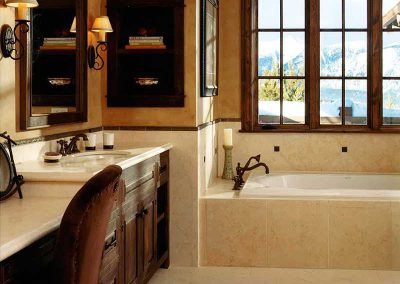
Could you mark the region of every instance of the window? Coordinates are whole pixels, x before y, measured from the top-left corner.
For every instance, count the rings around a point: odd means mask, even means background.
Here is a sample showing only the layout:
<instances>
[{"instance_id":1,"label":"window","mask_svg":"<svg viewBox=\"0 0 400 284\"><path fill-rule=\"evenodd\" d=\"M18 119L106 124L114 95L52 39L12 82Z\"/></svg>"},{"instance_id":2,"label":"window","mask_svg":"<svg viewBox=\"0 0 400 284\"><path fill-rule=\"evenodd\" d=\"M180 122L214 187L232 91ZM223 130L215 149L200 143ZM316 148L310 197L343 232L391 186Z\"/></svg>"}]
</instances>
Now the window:
<instances>
[{"instance_id":1,"label":"window","mask_svg":"<svg viewBox=\"0 0 400 284\"><path fill-rule=\"evenodd\" d=\"M243 90L242 127L243 131L299 131L380 132L400 130L400 68L395 68L400 60L400 0L249 0L243 0Z\"/></svg>"},{"instance_id":2,"label":"window","mask_svg":"<svg viewBox=\"0 0 400 284\"><path fill-rule=\"evenodd\" d=\"M294 0L259 0L258 33L258 115L260 124L305 124L305 16L305 5L304 1Z\"/></svg>"}]
</instances>

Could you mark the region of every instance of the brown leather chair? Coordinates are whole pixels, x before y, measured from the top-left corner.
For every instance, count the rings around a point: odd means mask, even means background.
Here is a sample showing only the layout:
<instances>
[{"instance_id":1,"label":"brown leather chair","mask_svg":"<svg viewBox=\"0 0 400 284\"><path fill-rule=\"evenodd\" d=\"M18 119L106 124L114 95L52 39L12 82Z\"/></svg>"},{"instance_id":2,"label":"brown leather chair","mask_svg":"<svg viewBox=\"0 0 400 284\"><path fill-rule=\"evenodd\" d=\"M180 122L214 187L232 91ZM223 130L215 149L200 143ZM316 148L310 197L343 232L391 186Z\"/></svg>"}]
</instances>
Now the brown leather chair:
<instances>
[{"instance_id":1,"label":"brown leather chair","mask_svg":"<svg viewBox=\"0 0 400 284\"><path fill-rule=\"evenodd\" d=\"M106 232L109 220L118 189L122 169L117 166L109 166L95 176L87 182L71 201L62 219L55 253L54 266L53 283L98 284Z\"/></svg>"}]
</instances>

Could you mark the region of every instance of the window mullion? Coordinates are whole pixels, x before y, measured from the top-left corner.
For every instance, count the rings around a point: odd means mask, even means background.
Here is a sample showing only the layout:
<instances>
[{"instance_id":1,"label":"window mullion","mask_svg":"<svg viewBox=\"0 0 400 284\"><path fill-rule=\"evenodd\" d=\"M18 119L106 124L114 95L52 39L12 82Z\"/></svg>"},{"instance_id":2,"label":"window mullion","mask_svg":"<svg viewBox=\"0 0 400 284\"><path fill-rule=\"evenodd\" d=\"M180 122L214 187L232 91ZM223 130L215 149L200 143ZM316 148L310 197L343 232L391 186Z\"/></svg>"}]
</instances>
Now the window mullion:
<instances>
[{"instance_id":1,"label":"window mullion","mask_svg":"<svg viewBox=\"0 0 400 284\"><path fill-rule=\"evenodd\" d=\"M369 14L369 21L370 19L369 28L369 33L370 41L369 39L370 49L370 64L370 73L370 96L369 100L370 106L369 108L370 112L370 117L369 122L372 129L376 130L380 129L382 122L381 112L382 90L382 0L371 0L370 3L371 10Z\"/></svg>"},{"instance_id":2,"label":"window mullion","mask_svg":"<svg viewBox=\"0 0 400 284\"><path fill-rule=\"evenodd\" d=\"M319 124L319 109L320 111L319 102L319 82L320 60L319 62L320 55L320 51L319 10L319 0L309 0L308 3L307 12L309 16L307 20L308 34L308 40L306 44L308 47L308 61L306 61L306 65L310 69L308 70L309 102L309 107L308 112L310 129L314 129L318 128Z\"/></svg>"}]
</instances>

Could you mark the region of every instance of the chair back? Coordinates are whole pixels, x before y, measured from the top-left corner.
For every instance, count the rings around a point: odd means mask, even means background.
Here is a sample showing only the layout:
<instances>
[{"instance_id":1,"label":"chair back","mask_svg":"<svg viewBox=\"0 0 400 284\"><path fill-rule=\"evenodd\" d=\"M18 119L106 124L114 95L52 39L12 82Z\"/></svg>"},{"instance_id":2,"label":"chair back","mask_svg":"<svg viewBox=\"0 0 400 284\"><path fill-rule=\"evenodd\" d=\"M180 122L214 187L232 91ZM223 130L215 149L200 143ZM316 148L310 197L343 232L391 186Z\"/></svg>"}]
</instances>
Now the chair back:
<instances>
[{"instance_id":1,"label":"chair back","mask_svg":"<svg viewBox=\"0 0 400 284\"><path fill-rule=\"evenodd\" d=\"M114 202L116 198L122 169L118 166L109 166L89 180L80 190L71 201L62 219L60 227L58 239L55 252L53 283L78 284L98 284L99 275L101 267L102 257L107 230L108 225Z\"/></svg>"}]
</instances>

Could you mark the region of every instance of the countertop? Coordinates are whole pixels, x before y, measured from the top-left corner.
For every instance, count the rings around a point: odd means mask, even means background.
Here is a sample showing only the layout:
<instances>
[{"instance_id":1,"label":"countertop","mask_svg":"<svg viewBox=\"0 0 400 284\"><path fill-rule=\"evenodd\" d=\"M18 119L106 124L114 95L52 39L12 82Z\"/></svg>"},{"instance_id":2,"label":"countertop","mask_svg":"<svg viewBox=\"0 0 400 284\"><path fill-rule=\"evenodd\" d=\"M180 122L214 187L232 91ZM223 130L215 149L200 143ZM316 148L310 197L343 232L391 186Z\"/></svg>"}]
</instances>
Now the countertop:
<instances>
[{"instance_id":1,"label":"countertop","mask_svg":"<svg viewBox=\"0 0 400 284\"><path fill-rule=\"evenodd\" d=\"M53 164L42 161L30 161L16 164L17 170L18 173L23 176L25 181L62 181L85 182L108 165L113 164L119 165L123 170L141 162L156 155L160 154L171 149L173 147L170 143L159 146L151 147L138 147L132 148L121 145L112 150L100 150L100 152L107 152L122 151L131 153L126 157L105 159L103 162L95 161L86 161L79 163L69 162L67 157L63 157L61 161L58 163Z\"/></svg>"},{"instance_id":2,"label":"countertop","mask_svg":"<svg viewBox=\"0 0 400 284\"><path fill-rule=\"evenodd\" d=\"M16 194L9 199L0 203L0 262L28 246L59 227L64 213L73 196L77 193L84 183L104 167L102 164L100 168L92 167L92 170L84 169L74 171L64 172L62 167L58 164L46 164L42 161L30 161L17 165L18 173L23 175L26 182L22 187L24 197L21 201ZM123 161L116 163L124 169L139 163L147 159L171 149L172 144L166 144L161 146L136 148L128 150L134 155Z\"/></svg>"}]
</instances>

